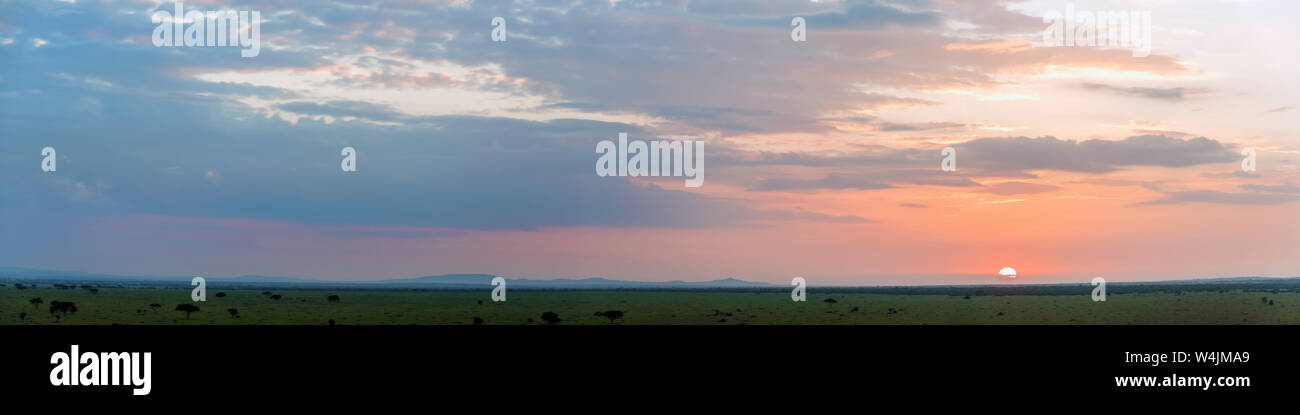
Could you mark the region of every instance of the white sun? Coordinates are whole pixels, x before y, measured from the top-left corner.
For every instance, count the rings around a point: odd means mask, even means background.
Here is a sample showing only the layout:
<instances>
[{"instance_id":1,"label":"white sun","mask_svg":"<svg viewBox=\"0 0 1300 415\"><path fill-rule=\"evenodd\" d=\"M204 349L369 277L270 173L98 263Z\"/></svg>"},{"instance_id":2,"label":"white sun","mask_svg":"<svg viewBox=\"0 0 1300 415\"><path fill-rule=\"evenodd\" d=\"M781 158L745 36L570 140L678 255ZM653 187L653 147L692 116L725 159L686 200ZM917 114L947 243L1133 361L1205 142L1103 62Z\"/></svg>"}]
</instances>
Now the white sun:
<instances>
[{"instance_id":1,"label":"white sun","mask_svg":"<svg viewBox=\"0 0 1300 415\"><path fill-rule=\"evenodd\" d=\"M999 271L999 275L1003 277L1010 278L1017 278L1017 273L1015 269L1009 267L1005 267Z\"/></svg>"}]
</instances>

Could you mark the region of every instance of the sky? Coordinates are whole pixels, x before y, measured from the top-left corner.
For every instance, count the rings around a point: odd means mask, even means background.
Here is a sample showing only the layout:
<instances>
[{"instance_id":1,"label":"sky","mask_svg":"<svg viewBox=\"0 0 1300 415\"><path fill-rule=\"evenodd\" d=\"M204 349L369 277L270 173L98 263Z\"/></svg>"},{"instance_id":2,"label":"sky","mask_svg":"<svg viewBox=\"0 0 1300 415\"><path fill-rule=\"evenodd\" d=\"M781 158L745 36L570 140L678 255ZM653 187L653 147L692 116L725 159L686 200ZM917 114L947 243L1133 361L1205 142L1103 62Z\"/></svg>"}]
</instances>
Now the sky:
<instances>
[{"instance_id":1,"label":"sky","mask_svg":"<svg viewBox=\"0 0 1300 415\"><path fill-rule=\"evenodd\" d=\"M370 280L454 273L484 273L534 279L599 277L651 281L734 278L783 284L799 275L811 285L979 284L998 282L997 270L1013 266L1022 282L1130 281L1239 276L1300 276L1300 52L1300 9L1283 0L1109 1L878 0L842 1L188 1L186 11L256 10L261 16L258 56L242 57L240 47L155 47L153 13L176 9L173 1L0 1L0 265L134 275L268 275L343 280ZM598 177L596 143L623 133L635 140L703 140L706 181L687 188L680 177ZM1061 46L1044 42L1045 16L1069 10L1151 12L1150 54L1123 47ZM356 172L340 169L343 147L356 149ZM42 171L46 146L56 148L56 170ZM956 151L956 171L941 169L946 147ZM505 20L505 42L493 41L494 17ZM804 18L804 42L791 39L795 17ZM1241 168L1246 148L1255 150L1255 171Z\"/></svg>"}]
</instances>

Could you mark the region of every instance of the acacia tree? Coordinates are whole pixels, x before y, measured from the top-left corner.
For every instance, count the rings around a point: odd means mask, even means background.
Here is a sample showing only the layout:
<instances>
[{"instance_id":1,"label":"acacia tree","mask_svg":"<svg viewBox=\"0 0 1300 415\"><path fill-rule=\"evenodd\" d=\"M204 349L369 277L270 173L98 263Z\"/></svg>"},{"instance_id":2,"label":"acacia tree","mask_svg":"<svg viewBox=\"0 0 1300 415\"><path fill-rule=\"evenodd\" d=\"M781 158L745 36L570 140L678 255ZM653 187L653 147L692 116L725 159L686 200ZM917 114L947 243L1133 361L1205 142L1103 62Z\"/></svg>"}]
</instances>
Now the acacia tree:
<instances>
[{"instance_id":1,"label":"acacia tree","mask_svg":"<svg viewBox=\"0 0 1300 415\"><path fill-rule=\"evenodd\" d=\"M174 310L179 311L186 313L186 319L189 320L191 312L196 312L200 311L199 307L191 304L179 304Z\"/></svg>"},{"instance_id":2,"label":"acacia tree","mask_svg":"<svg viewBox=\"0 0 1300 415\"><path fill-rule=\"evenodd\" d=\"M33 298L29 300L29 303L33 304L34 308L35 309L39 309L39 305L43 303L42 299L38 297L39 298Z\"/></svg>"},{"instance_id":3,"label":"acacia tree","mask_svg":"<svg viewBox=\"0 0 1300 415\"><path fill-rule=\"evenodd\" d=\"M612 324L616 319L623 318L624 311L614 310L610 310L599 314L604 317L608 318Z\"/></svg>"},{"instance_id":4,"label":"acacia tree","mask_svg":"<svg viewBox=\"0 0 1300 415\"><path fill-rule=\"evenodd\" d=\"M226 311L230 314L231 318L235 318L238 314L238 310L234 308L230 308Z\"/></svg>"},{"instance_id":5,"label":"acacia tree","mask_svg":"<svg viewBox=\"0 0 1300 415\"><path fill-rule=\"evenodd\" d=\"M336 295L329 295L326 299L330 302L334 302L336 303L341 301L341 300L340 296Z\"/></svg>"},{"instance_id":6,"label":"acacia tree","mask_svg":"<svg viewBox=\"0 0 1300 415\"><path fill-rule=\"evenodd\" d=\"M57 314L55 319L60 319L67 316L69 314L74 314L78 311L76 305L72 302L51 301L48 308L51 314Z\"/></svg>"}]
</instances>

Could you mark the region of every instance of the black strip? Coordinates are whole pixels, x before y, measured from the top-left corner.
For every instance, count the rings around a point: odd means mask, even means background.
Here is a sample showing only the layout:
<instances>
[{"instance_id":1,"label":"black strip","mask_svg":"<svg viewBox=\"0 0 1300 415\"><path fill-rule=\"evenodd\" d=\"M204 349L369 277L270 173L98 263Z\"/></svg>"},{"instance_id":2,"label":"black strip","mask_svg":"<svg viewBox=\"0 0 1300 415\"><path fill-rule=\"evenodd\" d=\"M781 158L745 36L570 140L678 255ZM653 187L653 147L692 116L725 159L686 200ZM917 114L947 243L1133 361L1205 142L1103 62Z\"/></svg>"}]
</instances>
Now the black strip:
<instances>
[{"instance_id":1,"label":"black strip","mask_svg":"<svg viewBox=\"0 0 1300 415\"><path fill-rule=\"evenodd\" d=\"M775 326L711 327L619 326L597 327L539 326L496 327L408 326L21 326L3 328L6 390L20 396L60 400L85 397L132 402L193 399L197 396L221 396L224 402L269 399L394 400L452 399L467 393L551 396L555 393L633 393L667 399L741 397L761 398L770 394L884 393L999 394L1042 397L1187 395L1232 396L1287 393L1299 385L1298 358L1284 343L1300 333L1297 327L1227 326ZM152 392L146 397L133 396L130 387L56 387L49 384L51 353L67 352L74 343L84 352L152 352ZM1250 376L1252 385L1234 388L1121 388L1114 385L1114 376L1164 376L1175 373L1184 376ZM1178 352L1248 352L1249 363L1151 365L1124 362L1125 352L1165 353Z\"/></svg>"}]
</instances>

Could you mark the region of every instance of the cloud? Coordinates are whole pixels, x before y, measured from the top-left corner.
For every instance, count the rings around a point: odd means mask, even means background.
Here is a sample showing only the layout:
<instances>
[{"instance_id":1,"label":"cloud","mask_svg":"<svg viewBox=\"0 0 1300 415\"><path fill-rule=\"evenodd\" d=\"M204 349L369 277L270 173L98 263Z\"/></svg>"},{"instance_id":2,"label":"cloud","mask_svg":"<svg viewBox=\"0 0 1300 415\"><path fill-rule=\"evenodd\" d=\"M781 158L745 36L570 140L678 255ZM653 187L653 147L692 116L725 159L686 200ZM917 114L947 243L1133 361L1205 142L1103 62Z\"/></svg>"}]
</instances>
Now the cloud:
<instances>
[{"instance_id":1,"label":"cloud","mask_svg":"<svg viewBox=\"0 0 1300 415\"><path fill-rule=\"evenodd\" d=\"M900 207L917 208L927 208L927 206L922 204L913 203L907 202L908 203L903 203L899 204Z\"/></svg>"},{"instance_id":2,"label":"cloud","mask_svg":"<svg viewBox=\"0 0 1300 415\"><path fill-rule=\"evenodd\" d=\"M894 186L884 183L878 183L862 178L852 178L832 175L817 179L808 180L794 179L768 179L760 181L758 185L749 189L751 191L808 191L824 189L829 190L871 190L892 188Z\"/></svg>"},{"instance_id":3,"label":"cloud","mask_svg":"<svg viewBox=\"0 0 1300 415\"><path fill-rule=\"evenodd\" d=\"M1300 187L1293 183L1289 183L1284 185L1265 185L1245 184L1241 186L1244 189L1257 192L1276 193L1295 195L1300 195Z\"/></svg>"},{"instance_id":4,"label":"cloud","mask_svg":"<svg viewBox=\"0 0 1300 415\"><path fill-rule=\"evenodd\" d=\"M881 131L893 132L904 131L923 131L953 128L959 128L967 126L966 124L953 122L931 122L927 123L884 123L880 125Z\"/></svg>"},{"instance_id":5,"label":"cloud","mask_svg":"<svg viewBox=\"0 0 1300 415\"><path fill-rule=\"evenodd\" d=\"M1124 87L1095 83L1085 83L1080 86L1086 90L1112 93L1117 95L1174 102L1186 100L1189 96L1206 94L1210 92L1208 89L1179 87L1173 88L1131 87Z\"/></svg>"},{"instance_id":6,"label":"cloud","mask_svg":"<svg viewBox=\"0 0 1300 415\"><path fill-rule=\"evenodd\" d=\"M1273 193L1232 193L1208 190L1199 190L1197 191L1188 191L1166 192L1163 199L1154 200L1138 203L1138 205L1171 205L1195 203L1208 203L1238 205L1276 205L1300 201L1300 195Z\"/></svg>"},{"instance_id":7,"label":"cloud","mask_svg":"<svg viewBox=\"0 0 1300 415\"><path fill-rule=\"evenodd\" d=\"M281 104L274 106L280 110L310 116L327 116L337 118L351 117L360 118L376 121L398 121L412 118L399 112L390 105L376 104L363 101L351 101L339 100L322 103L303 101L298 101Z\"/></svg>"},{"instance_id":8,"label":"cloud","mask_svg":"<svg viewBox=\"0 0 1300 415\"><path fill-rule=\"evenodd\" d=\"M491 117L443 116L408 117L391 106L359 101L292 101L279 109L318 116L404 122L395 126L342 120L330 124L303 118L296 125L278 117L266 118L253 109L222 100L223 114L242 121L211 117L214 103L180 101L142 129L134 115L158 111L158 102L137 97L131 90L98 92L104 114L96 123L58 121L28 122L22 113L0 112L4 134L15 138L0 141L0 154L17 154L29 147L56 146L60 156L58 176L31 176L25 158L0 157L0 206L6 207L5 219L40 216L44 213L159 215L283 221L311 224L468 229L536 229L568 226L694 228L762 226L774 220L865 224L869 220L854 216L753 208L749 202L594 175L594 142L626 131L638 136L646 131L640 126L587 120L531 121ZM346 146L357 148L357 173L341 173L339 149ZM26 106L53 115L62 99L43 94ZM47 182L54 177L66 183L87 183L77 188Z\"/></svg>"},{"instance_id":9,"label":"cloud","mask_svg":"<svg viewBox=\"0 0 1300 415\"><path fill-rule=\"evenodd\" d=\"M1131 166L1185 167L1203 164L1233 161L1238 156L1226 146L1216 140L1200 137L1184 140L1161 135L1141 135L1115 141L1095 139L1082 141L1062 140L1051 136L1034 138L1024 137L984 138L953 145L958 151L959 166L993 170L1000 169L1025 170L1051 170L1096 173L1105 173Z\"/></svg>"},{"instance_id":10,"label":"cloud","mask_svg":"<svg viewBox=\"0 0 1300 415\"><path fill-rule=\"evenodd\" d=\"M979 192L1000 195L1009 195L1030 194L1048 192L1060 189L1060 187L1051 185L1022 182L1004 182L993 185L983 187L976 190Z\"/></svg>"}]
</instances>

